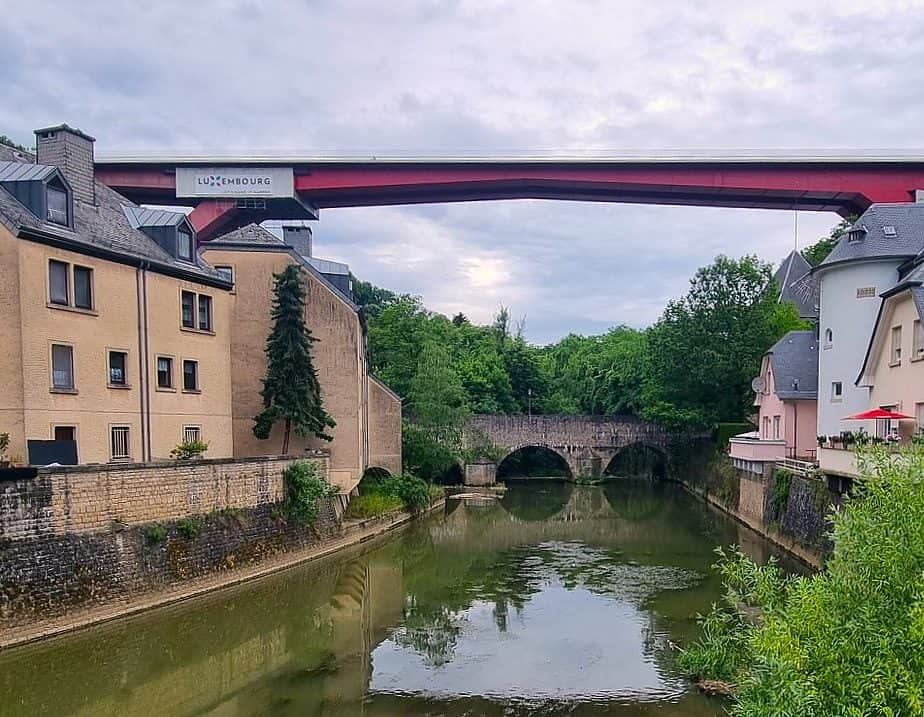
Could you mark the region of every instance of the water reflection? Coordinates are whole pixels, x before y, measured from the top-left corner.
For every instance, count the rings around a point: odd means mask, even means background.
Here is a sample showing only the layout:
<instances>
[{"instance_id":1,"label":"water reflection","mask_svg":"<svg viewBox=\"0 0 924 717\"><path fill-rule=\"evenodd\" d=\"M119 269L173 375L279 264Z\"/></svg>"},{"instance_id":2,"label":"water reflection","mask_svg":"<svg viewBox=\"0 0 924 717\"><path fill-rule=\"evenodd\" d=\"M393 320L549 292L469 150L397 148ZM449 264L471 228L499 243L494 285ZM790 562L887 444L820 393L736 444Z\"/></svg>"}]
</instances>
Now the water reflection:
<instances>
[{"instance_id":1,"label":"water reflection","mask_svg":"<svg viewBox=\"0 0 924 717\"><path fill-rule=\"evenodd\" d=\"M446 515L419 523L377 548L209 596L200 600L0 656L0 700L4 715L210 715L232 717L255 715L514 715L521 714L720 715L722 707L693 694L675 668L669 643L684 641L693 628L693 616L717 597L720 586L709 568L714 546L740 541L739 528L671 486L621 481L602 488L549 483L512 486L503 501L487 507L459 505ZM765 542L747 535L752 550L769 554Z\"/></svg>"}]
</instances>

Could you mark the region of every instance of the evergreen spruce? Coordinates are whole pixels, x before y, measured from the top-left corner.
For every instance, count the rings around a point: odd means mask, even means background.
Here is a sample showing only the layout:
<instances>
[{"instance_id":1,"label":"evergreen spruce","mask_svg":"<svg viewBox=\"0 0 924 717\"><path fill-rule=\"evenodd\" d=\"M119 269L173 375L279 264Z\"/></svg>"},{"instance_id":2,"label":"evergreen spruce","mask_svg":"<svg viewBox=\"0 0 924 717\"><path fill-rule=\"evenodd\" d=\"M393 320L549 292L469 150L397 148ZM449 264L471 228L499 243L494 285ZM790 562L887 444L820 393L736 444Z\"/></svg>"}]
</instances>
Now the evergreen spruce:
<instances>
[{"instance_id":1,"label":"evergreen spruce","mask_svg":"<svg viewBox=\"0 0 924 717\"><path fill-rule=\"evenodd\" d=\"M274 324L266 343L267 368L262 391L264 410L254 418L253 434L260 439L268 439L275 421L285 421L282 455L288 452L290 433L293 427L297 436L304 437L314 435L324 440L332 440L325 430L335 426L335 421L324 411L317 374L311 357L311 344L316 340L304 323L305 289L299 266L291 265L275 276L275 295L272 313Z\"/></svg>"}]
</instances>

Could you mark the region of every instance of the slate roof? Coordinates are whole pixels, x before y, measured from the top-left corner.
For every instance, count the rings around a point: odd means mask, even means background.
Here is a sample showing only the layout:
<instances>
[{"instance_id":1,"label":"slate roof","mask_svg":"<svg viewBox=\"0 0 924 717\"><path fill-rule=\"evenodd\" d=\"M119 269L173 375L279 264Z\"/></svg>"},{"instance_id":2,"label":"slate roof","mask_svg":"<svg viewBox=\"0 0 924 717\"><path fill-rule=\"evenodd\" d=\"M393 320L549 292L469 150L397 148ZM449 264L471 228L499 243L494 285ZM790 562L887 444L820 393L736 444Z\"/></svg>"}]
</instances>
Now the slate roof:
<instances>
[{"instance_id":1,"label":"slate roof","mask_svg":"<svg viewBox=\"0 0 924 717\"><path fill-rule=\"evenodd\" d=\"M858 218L851 228L865 228L866 232L860 241L850 241L848 233L843 236L829 255L817 268L822 268L839 262L890 257L913 258L924 250L924 203L896 203L894 204L874 204ZM885 234L890 228L894 231L894 235Z\"/></svg>"},{"instance_id":2,"label":"slate roof","mask_svg":"<svg viewBox=\"0 0 924 717\"><path fill-rule=\"evenodd\" d=\"M279 238L258 224L252 223L220 236L208 243L213 244L267 245L268 244L280 246L285 246L285 243Z\"/></svg>"},{"instance_id":3,"label":"slate roof","mask_svg":"<svg viewBox=\"0 0 924 717\"><path fill-rule=\"evenodd\" d=\"M200 258L195 264L175 258L159 246L156 242L134 226L126 214L125 209L140 210L137 206L102 183L95 182L96 205L86 203L74 197L74 229L42 221L0 186L0 219L13 233L40 241L56 244L75 251L101 255L113 260L123 259L134 262L141 260L149 263L153 270L194 279L201 279L224 287L228 282ZM25 167L45 167L25 162Z\"/></svg>"},{"instance_id":4,"label":"slate roof","mask_svg":"<svg viewBox=\"0 0 924 717\"><path fill-rule=\"evenodd\" d=\"M770 358L776 394L782 400L817 399L818 385L818 356L817 339L813 330L789 331L766 353Z\"/></svg>"},{"instance_id":5,"label":"slate roof","mask_svg":"<svg viewBox=\"0 0 924 717\"><path fill-rule=\"evenodd\" d=\"M790 301L796 305L802 319L813 319L818 317L818 293L817 280L811 274L811 266L799 251L793 250L783 261L774 276L780 288L779 302Z\"/></svg>"}]
</instances>

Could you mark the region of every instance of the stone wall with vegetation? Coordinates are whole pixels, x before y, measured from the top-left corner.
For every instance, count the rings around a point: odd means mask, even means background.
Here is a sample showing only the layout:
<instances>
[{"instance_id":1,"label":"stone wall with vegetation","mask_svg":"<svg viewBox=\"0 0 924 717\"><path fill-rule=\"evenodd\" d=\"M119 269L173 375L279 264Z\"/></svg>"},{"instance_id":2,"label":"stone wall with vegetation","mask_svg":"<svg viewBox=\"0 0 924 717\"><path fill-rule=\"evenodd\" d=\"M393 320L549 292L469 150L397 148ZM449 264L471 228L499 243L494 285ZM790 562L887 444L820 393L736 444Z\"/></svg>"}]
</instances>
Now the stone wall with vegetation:
<instances>
[{"instance_id":1,"label":"stone wall with vegetation","mask_svg":"<svg viewBox=\"0 0 924 717\"><path fill-rule=\"evenodd\" d=\"M40 473L35 479L0 483L0 630L34 624L120 602L136 601L147 593L183 590L190 580L251 565L278 554L308 546L336 530L346 502L342 495L322 499L318 521L308 527L290 519L284 509L283 471L292 460L268 458L236 462L218 461L140 466L79 468ZM326 472L326 459L318 456L322 469Z\"/></svg>"}]
</instances>

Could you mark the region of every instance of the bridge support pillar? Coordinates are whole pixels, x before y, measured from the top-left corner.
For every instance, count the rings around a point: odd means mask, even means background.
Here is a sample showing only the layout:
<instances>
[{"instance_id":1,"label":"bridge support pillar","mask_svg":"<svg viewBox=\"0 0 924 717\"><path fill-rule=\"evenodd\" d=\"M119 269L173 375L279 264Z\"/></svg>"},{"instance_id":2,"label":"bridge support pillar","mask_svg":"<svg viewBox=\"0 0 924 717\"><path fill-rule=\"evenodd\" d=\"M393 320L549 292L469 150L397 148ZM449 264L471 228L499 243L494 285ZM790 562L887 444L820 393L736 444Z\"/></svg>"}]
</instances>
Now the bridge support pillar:
<instances>
[{"instance_id":1,"label":"bridge support pillar","mask_svg":"<svg viewBox=\"0 0 924 717\"><path fill-rule=\"evenodd\" d=\"M580 478L599 479L605 467L600 456L590 453L567 456L567 461L574 479Z\"/></svg>"},{"instance_id":2,"label":"bridge support pillar","mask_svg":"<svg viewBox=\"0 0 924 717\"><path fill-rule=\"evenodd\" d=\"M493 485L496 481L497 463L488 459L481 459L465 464L464 471L464 484L467 486L480 486Z\"/></svg>"}]
</instances>

